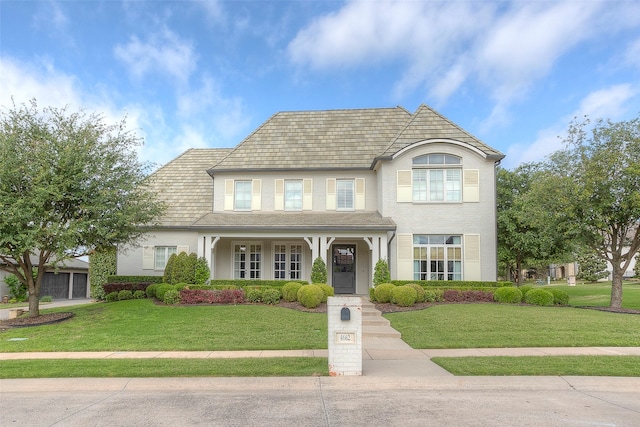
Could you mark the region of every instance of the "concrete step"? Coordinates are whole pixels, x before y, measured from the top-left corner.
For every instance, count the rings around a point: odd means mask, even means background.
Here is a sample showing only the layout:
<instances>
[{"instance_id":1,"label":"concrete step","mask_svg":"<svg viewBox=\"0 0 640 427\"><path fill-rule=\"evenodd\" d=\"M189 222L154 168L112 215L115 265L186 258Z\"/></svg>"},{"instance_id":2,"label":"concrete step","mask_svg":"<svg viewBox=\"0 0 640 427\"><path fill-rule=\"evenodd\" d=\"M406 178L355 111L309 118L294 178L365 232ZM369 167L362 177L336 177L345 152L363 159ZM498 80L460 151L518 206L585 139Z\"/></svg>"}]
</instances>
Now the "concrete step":
<instances>
[{"instance_id":1,"label":"concrete step","mask_svg":"<svg viewBox=\"0 0 640 427\"><path fill-rule=\"evenodd\" d=\"M379 317L363 317L362 322L363 326L366 327L367 325L376 326L390 326L390 321L385 318L381 316L377 316Z\"/></svg>"},{"instance_id":2,"label":"concrete step","mask_svg":"<svg viewBox=\"0 0 640 427\"><path fill-rule=\"evenodd\" d=\"M388 326L383 327L381 326L366 326L368 327L363 327L362 336L365 337L393 338L401 338L401 334L399 332Z\"/></svg>"}]
</instances>

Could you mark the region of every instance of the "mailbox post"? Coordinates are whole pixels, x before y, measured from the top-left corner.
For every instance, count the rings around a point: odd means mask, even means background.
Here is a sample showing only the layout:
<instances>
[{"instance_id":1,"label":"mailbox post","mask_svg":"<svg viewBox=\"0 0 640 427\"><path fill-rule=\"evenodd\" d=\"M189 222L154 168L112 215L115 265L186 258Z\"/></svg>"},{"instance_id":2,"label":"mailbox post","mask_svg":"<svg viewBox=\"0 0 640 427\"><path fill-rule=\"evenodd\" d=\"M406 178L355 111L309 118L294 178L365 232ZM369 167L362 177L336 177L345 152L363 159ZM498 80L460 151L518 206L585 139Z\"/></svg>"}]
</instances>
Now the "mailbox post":
<instances>
[{"instance_id":1,"label":"mailbox post","mask_svg":"<svg viewBox=\"0 0 640 427\"><path fill-rule=\"evenodd\" d=\"M348 296L340 296L336 297L329 297L327 303L328 327L329 373L332 376L362 375L362 303L360 297Z\"/></svg>"}]
</instances>

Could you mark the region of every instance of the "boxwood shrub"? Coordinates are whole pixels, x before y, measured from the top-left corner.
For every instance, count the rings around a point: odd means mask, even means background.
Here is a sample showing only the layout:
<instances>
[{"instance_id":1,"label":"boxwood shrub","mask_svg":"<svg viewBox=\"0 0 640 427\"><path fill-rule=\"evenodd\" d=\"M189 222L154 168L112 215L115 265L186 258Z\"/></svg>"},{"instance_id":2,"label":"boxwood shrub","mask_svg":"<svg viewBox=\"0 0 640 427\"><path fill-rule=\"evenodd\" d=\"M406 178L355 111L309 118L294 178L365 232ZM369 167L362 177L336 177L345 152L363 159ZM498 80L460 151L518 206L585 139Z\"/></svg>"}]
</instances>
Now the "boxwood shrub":
<instances>
[{"instance_id":1,"label":"boxwood shrub","mask_svg":"<svg viewBox=\"0 0 640 427\"><path fill-rule=\"evenodd\" d=\"M406 285L394 287L391 291L391 302L397 305L404 307L409 307L414 305L416 301L417 297L417 291L413 287Z\"/></svg>"},{"instance_id":2,"label":"boxwood shrub","mask_svg":"<svg viewBox=\"0 0 640 427\"><path fill-rule=\"evenodd\" d=\"M283 299L288 302L293 302L297 301L297 293L301 286L303 285L298 282L288 282L283 285L282 289Z\"/></svg>"},{"instance_id":3,"label":"boxwood shrub","mask_svg":"<svg viewBox=\"0 0 640 427\"><path fill-rule=\"evenodd\" d=\"M266 304L274 305L279 303L281 298L281 294L279 290L275 288L271 287L265 287L262 291L262 302Z\"/></svg>"},{"instance_id":4,"label":"boxwood shrub","mask_svg":"<svg viewBox=\"0 0 640 427\"><path fill-rule=\"evenodd\" d=\"M389 303L391 300L391 294L392 290L397 286L391 283L384 283L375 287L375 298L377 302L382 303Z\"/></svg>"},{"instance_id":5,"label":"boxwood shrub","mask_svg":"<svg viewBox=\"0 0 640 427\"><path fill-rule=\"evenodd\" d=\"M526 293L535 288L532 287L534 286L528 285L523 285L517 288L522 292L522 300L523 300Z\"/></svg>"},{"instance_id":6,"label":"boxwood shrub","mask_svg":"<svg viewBox=\"0 0 640 427\"><path fill-rule=\"evenodd\" d=\"M146 295L145 291L140 290L136 290L133 294L133 298L136 299L143 299L147 296Z\"/></svg>"},{"instance_id":7,"label":"boxwood shrub","mask_svg":"<svg viewBox=\"0 0 640 427\"><path fill-rule=\"evenodd\" d=\"M107 294L106 293L105 298L106 302L113 302L118 301L118 292L112 292Z\"/></svg>"},{"instance_id":8,"label":"boxwood shrub","mask_svg":"<svg viewBox=\"0 0 640 427\"><path fill-rule=\"evenodd\" d=\"M253 303L257 303L262 302L262 295L263 293L261 288L259 287L247 287L245 290L245 296L246 300Z\"/></svg>"},{"instance_id":9,"label":"boxwood shrub","mask_svg":"<svg viewBox=\"0 0 640 427\"><path fill-rule=\"evenodd\" d=\"M172 305L180 303L180 291L179 291L175 289L168 289L164 294L163 300L162 300L165 304Z\"/></svg>"},{"instance_id":10,"label":"boxwood shrub","mask_svg":"<svg viewBox=\"0 0 640 427\"><path fill-rule=\"evenodd\" d=\"M440 289L425 289L425 302L442 302L444 299L444 290Z\"/></svg>"},{"instance_id":11,"label":"boxwood shrub","mask_svg":"<svg viewBox=\"0 0 640 427\"><path fill-rule=\"evenodd\" d=\"M554 298L554 305L559 305L564 306L568 305L569 301L569 294L565 291L559 289L555 289L551 288L553 289L548 289L552 294Z\"/></svg>"},{"instance_id":12,"label":"boxwood shrub","mask_svg":"<svg viewBox=\"0 0 640 427\"><path fill-rule=\"evenodd\" d=\"M326 303L329 296L334 296L334 288L328 285L328 284L323 283L321 284L317 284L323 291L324 295L322 301L320 302Z\"/></svg>"},{"instance_id":13,"label":"boxwood shrub","mask_svg":"<svg viewBox=\"0 0 640 427\"><path fill-rule=\"evenodd\" d=\"M165 293L170 290L175 290L174 285L164 283L159 285L156 289L156 298L160 301L164 301Z\"/></svg>"},{"instance_id":14,"label":"boxwood shrub","mask_svg":"<svg viewBox=\"0 0 640 427\"><path fill-rule=\"evenodd\" d=\"M297 296L298 301L306 308L315 308L321 303L323 298L325 294L321 287L317 285L305 285L301 287L298 291Z\"/></svg>"},{"instance_id":15,"label":"boxwood shrub","mask_svg":"<svg viewBox=\"0 0 640 427\"><path fill-rule=\"evenodd\" d=\"M494 300L499 303L516 304L522 302L523 295L520 289L515 287L502 287L495 290L494 295Z\"/></svg>"},{"instance_id":16,"label":"boxwood shrub","mask_svg":"<svg viewBox=\"0 0 640 427\"><path fill-rule=\"evenodd\" d=\"M126 300L133 299L133 294L131 290L122 290L118 292L118 300Z\"/></svg>"},{"instance_id":17,"label":"boxwood shrub","mask_svg":"<svg viewBox=\"0 0 640 427\"><path fill-rule=\"evenodd\" d=\"M533 289L526 293L524 298L524 302L528 304L543 306L552 306L554 303L554 298L553 294L549 291L544 289Z\"/></svg>"},{"instance_id":18,"label":"boxwood shrub","mask_svg":"<svg viewBox=\"0 0 640 427\"><path fill-rule=\"evenodd\" d=\"M411 283L407 285L405 285L411 287L416 290L417 295L416 299L416 303L420 303L425 302L426 297L425 294L425 289L421 286L415 283Z\"/></svg>"}]
</instances>

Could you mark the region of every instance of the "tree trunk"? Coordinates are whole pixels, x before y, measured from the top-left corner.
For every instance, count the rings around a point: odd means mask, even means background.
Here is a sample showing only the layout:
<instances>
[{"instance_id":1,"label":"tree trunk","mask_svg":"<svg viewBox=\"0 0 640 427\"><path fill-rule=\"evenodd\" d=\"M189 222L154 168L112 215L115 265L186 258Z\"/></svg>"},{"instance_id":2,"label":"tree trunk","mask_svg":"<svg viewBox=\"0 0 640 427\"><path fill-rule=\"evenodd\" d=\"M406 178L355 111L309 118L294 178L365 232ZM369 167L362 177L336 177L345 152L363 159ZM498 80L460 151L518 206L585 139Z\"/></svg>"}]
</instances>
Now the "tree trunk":
<instances>
[{"instance_id":1,"label":"tree trunk","mask_svg":"<svg viewBox=\"0 0 640 427\"><path fill-rule=\"evenodd\" d=\"M622 285L624 272L621 268L619 263L613 262L612 265L613 269L612 274L612 283L610 305L611 308L621 308L622 304L622 299L623 289Z\"/></svg>"},{"instance_id":2,"label":"tree trunk","mask_svg":"<svg viewBox=\"0 0 640 427\"><path fill-rule=\"evenodd\" d=\"M36 317L40 315L39 312L39 296L36 294L29 291L29 298L28 296L29 304L29 317Z\"/></svg>"},{"instance_id":3,"label":"tree trunk","mask_svg":"<svg viewBox=\"0 0 640 427\"><path fill-rule=\"evenodd\" d=\"M522 284L522 260L519 258L517 258L516 261L516 268L517 286L521 286Z\"/></svg>"}]
</instances>

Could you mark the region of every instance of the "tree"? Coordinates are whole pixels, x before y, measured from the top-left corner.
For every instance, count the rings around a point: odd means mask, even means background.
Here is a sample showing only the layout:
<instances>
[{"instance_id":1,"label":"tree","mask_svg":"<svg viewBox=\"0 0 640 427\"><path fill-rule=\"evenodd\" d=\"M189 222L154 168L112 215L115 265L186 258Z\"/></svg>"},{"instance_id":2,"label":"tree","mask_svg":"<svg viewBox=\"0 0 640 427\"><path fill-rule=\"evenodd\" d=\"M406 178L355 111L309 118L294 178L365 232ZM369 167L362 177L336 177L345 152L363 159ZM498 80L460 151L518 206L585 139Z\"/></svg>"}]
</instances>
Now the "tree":
<instances>
[{"instance_id":1,"label":"tree","mask_svg":"<svg viewBox=\"0 0 640 427\"><path fill-rule=\"evenodd\" d=\"M590 282L595 282L601 279L608 277L609 273L606 269L607 265L605 260L591 251L587 251L578 255L577 260L579 267L579 271L577 275L578 279Z\"/></svg>"},{"instance_id":2,"label":"tree","mask_svg":"<svg viewBox=\"0 0 640 427\"><path fill-rule=\"evenodd\" d=\"M28 104L1 111L0 120L0 253L0 269L14 274L27 286L29 295L29 317L39 316L39 301L41 282L46 270L62 265L67 260L110 248L115 245L132 244L146 231L144 226L152 226L164 210L164 205L158 201L154 192L146 185L150 164L139 162L135 149L142 141L125 128L125 119L113 125L106 124L103 116L81 112L69 113L67 109L39 108L35 100ZM37 274L32 273L35 265Z\"/></svg>"},{"instance_id":3,"label":"tree","mask_svg":"<svg viewBox=\"0 0 640 427\"><path fill-rule=\"evenodd\" d=\"M633 258L640 248L640 118L627 121L615 122L599 120L592 128L588 120L580 122L575 121L570 125L565 149L558 151L550 156L546 166L549 171L548 178L539 183L539 193L547 196L551 214L571 227L575 238L595 252L600 257L612 265L612 284L610 304L611 308L620 308L622 303L622 279Z\"/></svg>"},{"instance_id":4,"label":"tree","mask_svg":"<svg viewBox=\"0 0 640 427\"><path fill-rule=\"evenodd\" d=\"M506 268L506 277L515 278L518 285L522 284L523 276L522 271L529 263L542 264L548 264L550 260L561 258L569 251L570 243L561 224L551 221L545 210L540 204L537 195L532 192L533 183L545 173L538 164L524 164L512 171L501 168L497 170L497 221L498 253L499 261Z\"/></svg>"},{"instance_id":5,"label":"tree","mask_svg":"<svg viewBox=\"0 0 640 427\"><path fill-rule=\"evenodd\" d=\"M634 269L634 275L636 278L640 278L640 254L639 252L636 256L636 261Z\"/></svg>"},{"instance_id":6,"label":"tree","mask_svg":"<svg viewBox=\"0 0 640 427\"><path fill-rule=\"evenodd\" d=\"M324 261L321 257L317 257L314 261L312 266L311 279L311 283L314 284L327 283L327 277L328 277L326 265Z\"/></svg>"}]
</instances>

